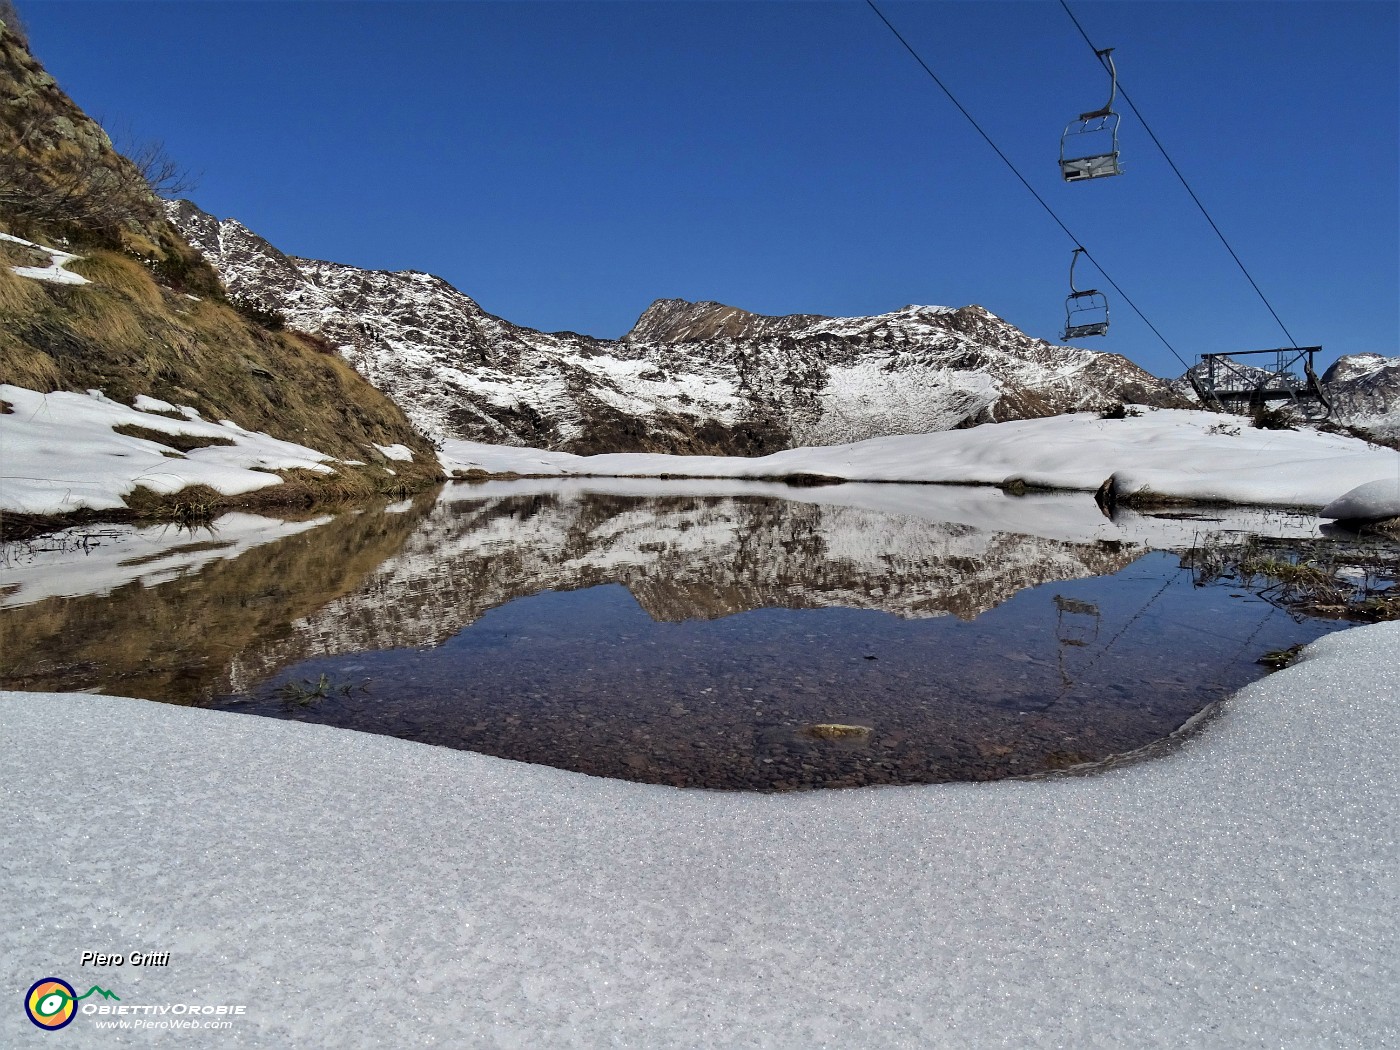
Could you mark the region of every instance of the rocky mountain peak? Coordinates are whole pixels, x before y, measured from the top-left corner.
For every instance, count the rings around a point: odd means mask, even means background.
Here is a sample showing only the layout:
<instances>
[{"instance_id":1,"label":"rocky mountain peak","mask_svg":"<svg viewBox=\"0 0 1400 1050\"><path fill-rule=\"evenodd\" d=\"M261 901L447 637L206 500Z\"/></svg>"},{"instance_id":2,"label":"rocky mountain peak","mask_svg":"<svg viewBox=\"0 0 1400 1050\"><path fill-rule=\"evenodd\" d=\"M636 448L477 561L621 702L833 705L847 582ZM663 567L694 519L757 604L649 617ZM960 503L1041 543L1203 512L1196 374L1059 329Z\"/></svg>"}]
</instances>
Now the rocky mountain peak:
<instances>
[{"instance_id":1,"label":"rocky mountain peak","mask_svg":"<svg viewBox=\"0 0 1400 1050\"><path fill-rule=\"evenodd\" d=\"M657 299L641 316L624 338L628 342L663 343L682 343L721 339L741 339L785 334L829 318L819 315L765 316L713 301L692 302L682 299Z\"/></svg>"},{"instance_id":2,"label":"rocky mountain peak","mask_svg":"<svg viewBox=\"0 0 1400 1050\"><path fill-rule=\"evenodd\" d=\"M1324 383L1352 382L1366 379L1388 371L1400 372L1400 359L1386 357L1377 353L1360 353L1340 357L1335 363L1326 370L1321 378Z\"/></svg>"}]
</instances>

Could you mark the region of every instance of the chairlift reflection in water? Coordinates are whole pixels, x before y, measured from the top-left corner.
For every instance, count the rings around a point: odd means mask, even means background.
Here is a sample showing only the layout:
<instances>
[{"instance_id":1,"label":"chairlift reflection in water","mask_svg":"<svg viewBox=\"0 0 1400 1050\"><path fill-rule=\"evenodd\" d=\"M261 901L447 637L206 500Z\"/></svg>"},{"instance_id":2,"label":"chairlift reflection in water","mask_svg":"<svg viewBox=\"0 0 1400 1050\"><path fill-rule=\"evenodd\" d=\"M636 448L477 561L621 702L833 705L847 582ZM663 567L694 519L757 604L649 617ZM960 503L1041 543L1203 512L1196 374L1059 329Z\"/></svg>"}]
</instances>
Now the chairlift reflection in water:
<instances>
[{"instance_id":1,"label":"chairlift reflection in water","mask_svg":"<svg viewBox=\"0 0 1400 1050\"><path fill-rule=\"evenodd\" d=\"M1322 629L1279 617L1254 636L1256 607L1231 599L1226 587L1196 587L1175 553L1152 553L1147 537L1181 525L1104 521L1087 494L1013 497L994 489L846 485L819 494L763 483L520 481L458 486L403 513L364 512L290 524L233 516L199 544L136 527L91 549L28 550L0 575L0 634L13 658L0 675L3 687L66 691L114 683L125 694L333 725L589 773L675 786L762 790L996 779L1092 761L1159 739L1259 669L1239 658L1243 637L1260 652L1310 640ZM858 735L828 739L811 728L831 725L865 727ZM328 575L327 550L356 551ZM1100 628L1113 635L1112 659L1105 659Z\"/></svg>"}]
</instances>

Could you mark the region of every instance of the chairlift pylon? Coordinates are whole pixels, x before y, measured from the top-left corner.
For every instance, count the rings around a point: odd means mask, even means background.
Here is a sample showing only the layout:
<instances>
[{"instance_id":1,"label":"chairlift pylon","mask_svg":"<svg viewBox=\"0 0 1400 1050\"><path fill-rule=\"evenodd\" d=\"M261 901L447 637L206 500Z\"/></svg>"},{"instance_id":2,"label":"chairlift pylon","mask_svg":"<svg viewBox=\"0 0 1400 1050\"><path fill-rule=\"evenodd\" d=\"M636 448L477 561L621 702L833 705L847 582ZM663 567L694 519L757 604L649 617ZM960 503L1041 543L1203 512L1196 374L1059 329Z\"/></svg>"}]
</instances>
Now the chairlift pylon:
<instances>
[{"instance_id":1,"label":"chairlift pylon","mask_svg":"<svg viewBox=\"0 0 1400 1050\"><path fill-rule=\"evenodd\" d=\"M1123 172L1119 163L1118 130L1120 118L1112 109L1116 94L1116 68L1112 58L1113 47L1096 52L1107 68L1111 79L1109 101L1100 109L1080 114L1078 118L1067 125L1062 135L1059 161L1063 177L1067 183L1118 175Z\"/></svg>"},{"instance_id":2,"label":"chairlift pylon","mask_svg":"<svg viewBox=\"0 0 1400 1050\"><path fill-rule=\"evenodd\" d=\"M1062 338L1067 341L1085 337L1106 335L1109 325L1109 313L1107 298L1096 289L1077 290L1074 281L1074 268L1081 253L1088 254L1084 248L1077 246L1073 253L1070 270L1070 293L1066 300L1066 324Z\"/></svg>"},{"instance_id":3,"label":"chairlift pylon","mask_svg":"<svg viewBox=\"0 0 1400 1050\"><path fill-rule=\"evenodd\" d=\"M1201 354L1199 364L1188 370L1186 377L1204 407L1221 412L1251 413L1261 411L1274 402L1300 419L1314 421L1329 418L1335 407L1314 369L1314 355L1323 351L1321 346L1295 347ZM1263 357L1266 363L1260 367L1238 359Z\"/></svg>"}]
</instances>

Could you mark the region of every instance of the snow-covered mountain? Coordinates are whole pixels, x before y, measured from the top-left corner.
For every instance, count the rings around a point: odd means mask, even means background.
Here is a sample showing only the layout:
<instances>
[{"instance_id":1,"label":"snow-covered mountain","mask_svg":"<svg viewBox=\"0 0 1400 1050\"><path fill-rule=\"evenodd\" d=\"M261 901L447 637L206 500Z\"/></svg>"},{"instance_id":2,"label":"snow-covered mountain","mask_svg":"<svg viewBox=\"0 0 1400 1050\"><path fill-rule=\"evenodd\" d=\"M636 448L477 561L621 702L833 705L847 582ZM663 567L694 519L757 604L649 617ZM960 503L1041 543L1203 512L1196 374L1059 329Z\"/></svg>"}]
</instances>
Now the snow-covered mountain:
<instances>
[{"instance_id":1,"label":"snow-covered mountain","mask_svg":"<svg viewBox=\"0 0 1400 1050\"><path fill-rule=\"evenodd\" d=\"M1400 357L1388 358L1378 354L1365 353L1342 357L1323 373L1321 380L1333 401L1335 417L1340 421L1365 430L1379 437L1392 441L1400 440Z\"/></svg>"},{"instance_id":2,"label":"snow-covered mountain","mask_svg":"<svg viewBox=\"0 0 1400 1050\"><path fill-rule=\"evenodd\" d=\"M369 380L396 400L419 427L432 435L587 453L605 451L760 454L800 445L831 444L880 435L950 429L991 421L1051 415L1121 401L1169 406L1183 403L1166 385L1118 355L1058 346L1030 337L981 307L909 307L874 317L761 316L716 303L657 300L622 340L604 340L568 332L544 333L497 318L442 279L424 273L370 271L335 263L287 256L235 220L219 220L183 200L166 204L169 218L218 270L233 297L284 316L290 326L326 337Z\"/></svg>"}]
</instances>

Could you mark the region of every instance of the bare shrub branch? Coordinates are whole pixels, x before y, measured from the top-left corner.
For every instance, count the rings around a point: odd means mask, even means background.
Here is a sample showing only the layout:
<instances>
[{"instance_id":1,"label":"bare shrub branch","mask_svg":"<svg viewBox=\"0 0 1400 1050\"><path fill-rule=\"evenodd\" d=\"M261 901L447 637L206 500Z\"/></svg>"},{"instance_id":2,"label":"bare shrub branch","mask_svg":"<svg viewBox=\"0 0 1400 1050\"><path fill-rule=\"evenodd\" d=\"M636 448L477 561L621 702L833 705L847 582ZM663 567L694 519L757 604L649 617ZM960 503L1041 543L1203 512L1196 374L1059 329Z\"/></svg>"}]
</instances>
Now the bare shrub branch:
<instances>
[{"instance_id":1,"label":"bare shrub branch","mask_svg":"<svg viewBox=\"0 0 1400 1050\"><path fill-rule=\"evenodd\" d=\"M0 23L3 23L5 30L17 38L21 45L28 48L29 44L27 30L12 0L0 0Z\"/></svg>"},{"instance_id":2,"label":"bare shrub branch","mask_svg":"<svg viewBox=\"0 0 1400 1050\"><path fill-rule=\"evenodd\" d=\"M106 121L98 120L107 131L117 152L129 159L155 195L162 198L171 199L193 192L198 186L199 176L178 164L168 152L163 141L159 139L138 138L126 124L116 128L107 127Z\"/></svg>"}]
</instances>

